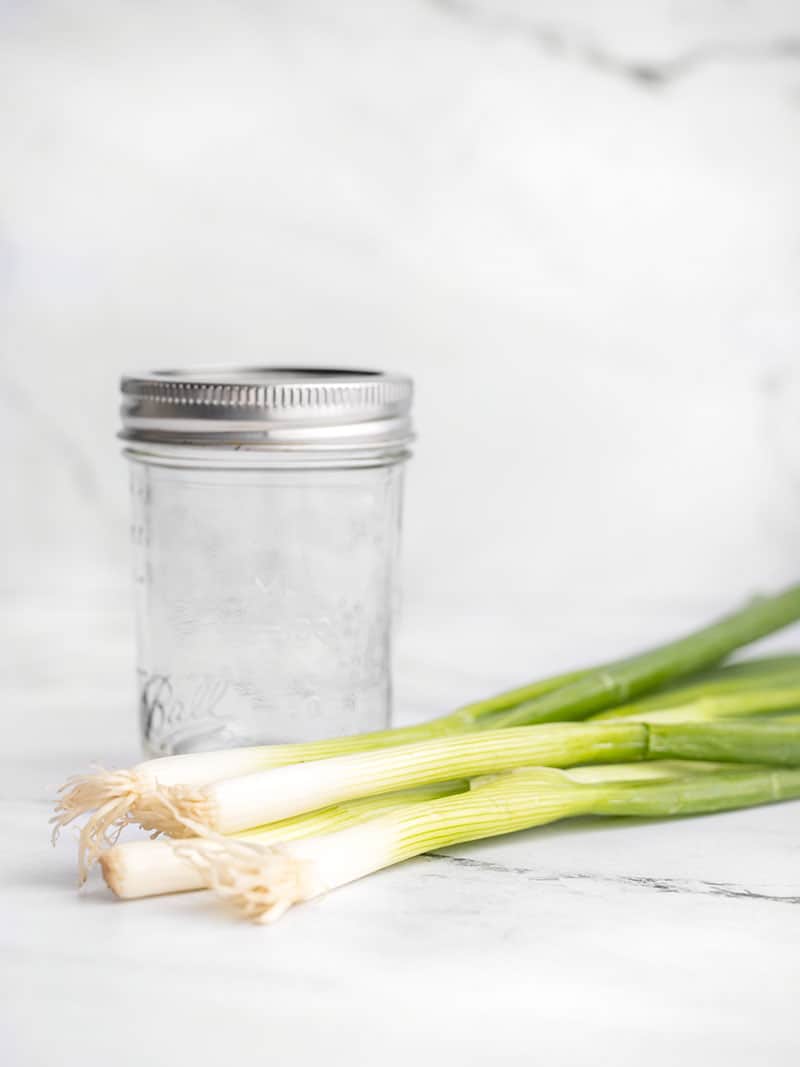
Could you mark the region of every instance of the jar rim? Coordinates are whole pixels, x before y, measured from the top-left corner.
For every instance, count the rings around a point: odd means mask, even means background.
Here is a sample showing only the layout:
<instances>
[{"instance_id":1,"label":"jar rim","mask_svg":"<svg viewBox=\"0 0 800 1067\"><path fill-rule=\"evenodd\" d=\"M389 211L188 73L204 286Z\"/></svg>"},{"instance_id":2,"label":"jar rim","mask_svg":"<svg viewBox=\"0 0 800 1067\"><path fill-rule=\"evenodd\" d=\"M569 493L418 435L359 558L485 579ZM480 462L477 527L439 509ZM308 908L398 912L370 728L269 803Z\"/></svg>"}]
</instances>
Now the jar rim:
<instances>
[{"instance_id":1,"label":"jar rim","mask_svg":"<svg viewBox=\"0 0 800 1067\"><path fill-rule=\"evenodd\" d=\"M323 367L243 366L214 365L148 371L121 377L121 438L125 441L188 447L241 448L249 450L330 455L334 452L381 455L405 452L413 437L410 415L413 393L412 379L406 375L386 371Z\"/></svg>"}]
</instances>

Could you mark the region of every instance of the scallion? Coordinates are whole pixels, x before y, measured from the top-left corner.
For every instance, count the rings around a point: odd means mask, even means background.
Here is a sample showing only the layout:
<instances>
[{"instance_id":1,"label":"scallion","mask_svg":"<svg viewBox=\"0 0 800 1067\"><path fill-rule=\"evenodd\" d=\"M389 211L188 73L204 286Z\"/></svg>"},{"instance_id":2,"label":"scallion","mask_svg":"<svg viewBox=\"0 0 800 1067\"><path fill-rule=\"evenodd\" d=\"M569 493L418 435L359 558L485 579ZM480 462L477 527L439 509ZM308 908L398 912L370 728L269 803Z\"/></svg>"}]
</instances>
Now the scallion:
<instances>
[{"instance_id":1,"label":"scallion","mask_svg":"<svg viewBox=\"0 0 800 1067\"><path fill-rule=\"evenodd\" d=\"M397 809L361 825L323 836L304 839L271 848L221 839L173 843L177 856L195 865L206 883L245 915L261 922L275 920L294 904L312 898L378 870L426 852L469 841L526 829L580 814L654 817L697 814L751 806L800 796L800 769L717 771L659 782L613 781L578 782L569 772L536 768L514 771L498 776L464 793Z\"/></svg>"},{"instance_id":2,"label":"scallion","mask_svg":"<svg viewBox=\"0 0 800 1067\"><path fill-rule=\"evenodd\" d=\"M229 834L352 799L450 779L495 773L528 766L564 768L583 763L612 763L659 758L687 758L687 748L691 748L691 758L758 763L800 764L800 725L793 723L645 723L623 719L604 722L549 724L488 731L294 765L227 779L194 790L184 789L166 799L157 793L140 804L136 813L142 827L177 837L206 832Z\"/></svg>"}]
</instances>

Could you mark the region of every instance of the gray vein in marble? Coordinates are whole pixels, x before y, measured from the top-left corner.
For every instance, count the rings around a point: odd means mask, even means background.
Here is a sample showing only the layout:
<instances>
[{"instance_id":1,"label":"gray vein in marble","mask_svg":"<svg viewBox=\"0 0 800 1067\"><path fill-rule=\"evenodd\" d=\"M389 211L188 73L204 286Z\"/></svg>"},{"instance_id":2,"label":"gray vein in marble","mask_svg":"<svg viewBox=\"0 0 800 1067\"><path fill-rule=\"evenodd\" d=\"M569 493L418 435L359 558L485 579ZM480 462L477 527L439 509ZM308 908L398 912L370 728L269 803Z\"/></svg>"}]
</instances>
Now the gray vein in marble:
<instances>
[{"instance_id":1,"label":"gray vein in marble","mask_svg":"<svg viewBox=\"0 0 800 1067\"><path fill-rule=\"evenodd\" d=\"M800 60L800 38L786 37L744 46L723 42L707 42L665 60L638 60L615 55L588 37L584 38L551 25L541 25L512 13L494 13L463 0L430 0L436 7L477 27L502 35L515 36L554 56L575 60L597 70L627 79L640 87L650 89L662 88L713 64L786 60Z\"/></svg>"},{"instance_id":2,"label":"gray vein in marble","mask_svg":"<svg viewBox=\"0 0 800 1067\"><path fill-rule=\"evenodd\" d=\"M524 876L527 880L539 883L551 883L587 882L650 890L663 893L691 895L716 896L731 899L746 899L789 904L800 904L800 896L767 894L732 884L667 878L660 878L626 875L613 875L585 872L546 872L529 867L511 866L470 857L454 856L444 852L430 852L427 856L443 860L450 864L486 872Z\"/></svg>"}]
</instances>

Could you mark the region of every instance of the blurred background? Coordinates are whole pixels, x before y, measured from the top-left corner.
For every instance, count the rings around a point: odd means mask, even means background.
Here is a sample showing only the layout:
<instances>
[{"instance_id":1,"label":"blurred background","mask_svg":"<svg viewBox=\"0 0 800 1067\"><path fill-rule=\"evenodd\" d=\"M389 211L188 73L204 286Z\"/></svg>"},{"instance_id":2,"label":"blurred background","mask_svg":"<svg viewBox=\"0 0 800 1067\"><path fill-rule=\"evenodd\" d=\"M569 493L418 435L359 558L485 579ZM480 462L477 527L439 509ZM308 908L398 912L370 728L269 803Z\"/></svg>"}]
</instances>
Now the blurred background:
<instances>
[{"instance_id":1,"label":"blurred background","mask_svg":"<svg viewBox=\"0 0 800 1067\"><path fill-rule=\"evenodd\" d=\"M116 439L118 378L123 369L226 361L383 367L407 371L416 378L418 444L409 471L405 537L405 617L401 645L435 664L437 635L447 629L464 664L464 692L485 625L507 627L510 661L496 665L498 685L522 669L534 641L556 658L575 659L568 634L581 633L599 656L610 617L634 643L800 573L800 208L800 8L790 0L603 1L403 0L399 2L63 2L9 2L0 6L0 213L1 429L11 494L0 526L8 671L49 672L61 690L86 676L87 661L119 691L119 666L130 663L126 472Z\"/></svg>"}]
</instances>

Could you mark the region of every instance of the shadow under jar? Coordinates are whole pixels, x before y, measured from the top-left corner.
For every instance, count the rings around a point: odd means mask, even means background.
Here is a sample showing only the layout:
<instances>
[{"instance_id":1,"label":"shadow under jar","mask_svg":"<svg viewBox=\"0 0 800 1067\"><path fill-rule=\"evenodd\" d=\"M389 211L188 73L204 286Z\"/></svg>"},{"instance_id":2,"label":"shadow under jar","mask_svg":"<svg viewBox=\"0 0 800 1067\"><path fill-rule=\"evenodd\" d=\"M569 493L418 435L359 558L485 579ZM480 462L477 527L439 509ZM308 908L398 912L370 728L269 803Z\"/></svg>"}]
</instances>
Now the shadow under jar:
<instances>
[{"instance_id":1,"label":"shadow under jar","mask_svg":"<svg viewBox=\"0 0 800 1067\"><path fill-rule=\"evenodd\" d=\"M245 744L309 740L388 726L391 701L391 639L400 537L403 466L411 439L412 382L404 376L367 371L245 367L158 371L122 378L122 434L131 466L132 532L136 594L139 710L144 747L150 754L169 754Z\"/></svg>"}]
</instances>

